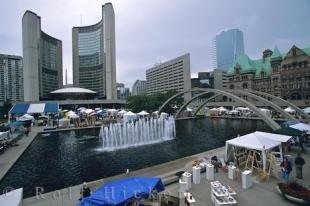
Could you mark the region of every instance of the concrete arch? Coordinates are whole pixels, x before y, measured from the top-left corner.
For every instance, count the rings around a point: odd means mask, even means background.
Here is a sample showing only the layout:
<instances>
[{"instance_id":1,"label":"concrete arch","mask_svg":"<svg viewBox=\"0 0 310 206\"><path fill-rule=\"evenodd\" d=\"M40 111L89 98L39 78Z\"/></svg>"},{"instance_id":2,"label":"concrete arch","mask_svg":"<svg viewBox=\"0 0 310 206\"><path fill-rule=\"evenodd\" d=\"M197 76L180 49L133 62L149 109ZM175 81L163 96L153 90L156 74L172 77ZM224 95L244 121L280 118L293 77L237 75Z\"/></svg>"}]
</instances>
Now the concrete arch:
<instances>
[{"instance_id":1,"label":"concrete arch","mask_svg":"<svg viewBox=\"0 0 310 206\"><path fill-rule=\"evenodd\" d=\"M249 102L233 94L229 93L225 91L214 89L191 89L193 90L184 91L177 94L168 99L159 109L159 114L163 108L172 100L176 97L177 97L189 92L199 91L208 93L211 92L222 95L227 96L233 99L238 102L242 103L248 107L253 111L268 125L274 130L280 129L281 128L279 124L278 124L272 119L259 110L256 106Z\"/></svg>"},{"instance_id":2,"label":"concrete arch","mask_svg":"<svg viewBox=\"0 0 310 206\"><path fill-rule=\"evenodd\" d=\"M284 117L285 117L290 120L299 121L293 117L293 116L286 112L280 107L272 102L264 98L249 92L242 90L225 90L227 91L235 94L239 94L246 95L250 97L258 100L266 104L274 109L278 112Z\"/></svg>"},{"instance_id":3,"label":"concrete arch","mask_svg":"<svg viewBox=\"0 0 310 206\"><path fill-rule=\"evenodd\" d=\"M177 112L175 116L176 118L177 119L180 114L184 108L185 108L194 100L200 97L201 96L206 95L204 94L213 93L211 92L204 92L194 97L180 107L180 108ZM216 94L211 97L205 100L205 102L200 105L195 112L193 116L195 116L198 112L196 111L199 111L203 106L204 105L211 100L218 96L220 96L220 94Z\"/></svg>"},{"instance_id":4,"label":"concrete arch","mask_svg":"<svg viewBox=\"0 0 310 206\"><path fill-rule=\"evenodd\" d=\"M262 102L267 104L267 105L271 107L277 111L284 117L290 120L298 121L295 118L286 112L281 108L275 104L271 102L266 99L251 93L247 92L248 91L238 90L224 90L230 93L246 95L250 97L258 100ZM183 105L179 110L176 115L176 117L177 119L182 110L183 109L188 105L194 100L205 94L209 93L211 92L204 92L194 97ZM202 108L201 106L200 108Z\"/></svg>"},{"instance_id":5,"label":"concrete arch","mask_svg":"<svg viewBox=\"0 0 310 206\"><path fill-rule=\"evenodd\" d=\"M279 97L263 92L252 90L246 90L250 93L253 93L257 95L260 95L272 98L273 99L275 99L285 104L286 105L291 107L302 116L307 120L310 120L310 115L307 114L301 109L295 105Z\"/></svg>"}]
</instances>

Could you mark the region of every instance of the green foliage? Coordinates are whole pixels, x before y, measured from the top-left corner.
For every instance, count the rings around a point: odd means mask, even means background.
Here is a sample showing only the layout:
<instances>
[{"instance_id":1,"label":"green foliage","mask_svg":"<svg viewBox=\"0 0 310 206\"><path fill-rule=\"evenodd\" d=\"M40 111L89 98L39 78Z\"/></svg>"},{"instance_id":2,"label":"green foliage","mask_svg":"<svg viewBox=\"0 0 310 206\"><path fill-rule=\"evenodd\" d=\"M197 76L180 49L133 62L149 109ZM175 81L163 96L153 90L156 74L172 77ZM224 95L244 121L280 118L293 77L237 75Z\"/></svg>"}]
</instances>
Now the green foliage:
<instances>
[{"instance_id":1,"label":"green foliage","mask_svg":"<svg viewBox=\"0 0 310 206\"><path fill-rule=\"evenodd\" d=\"M5 100L2 107L0 107L0 117L3 118L5 114L7 117L8 115L8 113L12 107L12 102L11 104L10 100L6 100L6 102Z\"/></svg>"},{"instance_id":2,"label":"green foliage","mask_svg":"<svg viewBox=\"0 0 310 206\"><path fill-rule=\"evenodd\" d=\"M127 100L127 109L131 110L131 111L136 113L145 110L149 112L152 112L158 110L161 105L168 99L177 93L176 91L172 90L169 91L165 93L158 93L151 95L146 95L130 96ZM173 113L173 110L172 105L169 105L163 110L168 113ZM183 102L183 98L175 98L177 99L176 101ZM175 101L173 103L176 104Z\"/></svg>"}]
</instances>

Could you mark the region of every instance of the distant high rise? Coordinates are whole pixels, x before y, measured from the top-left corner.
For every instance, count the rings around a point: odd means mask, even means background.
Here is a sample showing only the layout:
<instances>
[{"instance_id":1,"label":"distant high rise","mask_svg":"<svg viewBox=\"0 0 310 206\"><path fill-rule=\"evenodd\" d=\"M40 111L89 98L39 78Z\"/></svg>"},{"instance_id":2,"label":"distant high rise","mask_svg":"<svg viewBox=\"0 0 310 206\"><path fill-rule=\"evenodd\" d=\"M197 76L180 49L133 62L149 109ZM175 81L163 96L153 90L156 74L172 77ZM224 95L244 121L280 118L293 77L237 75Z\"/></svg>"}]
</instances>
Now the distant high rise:
<instances>
[{"instance_id":1,"label":"distant high rise","mask_svg":"<svg viewBox=\"0 0 310 206\"><path fill-rule=\"evenodd\" d=\"M133 96L138 95L146 95L147 89L146 81L144 80L136 80L132 87L132 94Z\"/></svg>"},{"instance_id":2,"label":"distant high rise","mask_svg":"<svg viewBox=\"0 0 310 206\"><path fill-rule=\"evenodd\" d=\"M10 55L0 54L0 101L10 100L12 102L23 101L23 76L22 57L20 56Z\"/></svg>"},{"instance_id":3,"label":"distant high rise","mask_svg":"<svg viewBox=\"0 0 310 206\"><path fill-rule=\"evenodd\" d=\"M26 11L23 16L22 21L23 56L23 75L24 97L24 101L37 101L49 98L50 92L62 87L63 83L62 70L62 41L59 40L45 33L41 29L41 17L30 11Z\"/></svg>"},{"instance_id":4,"label":"distant high rise","mask_svg":"<svg viewBox=\"0 0 310 206\"><path fill-rule=\"evenodd\" d=\"M107 3L102 6L102 17L101 21L93 25L80 27L74 27L72 30L72 41L73 63L73 82L74 86L90 89L97 92L99 98L113 99L117 99L116 84L116 68L115 45L115 16L113 7L111 3Z\"/></svg>"},{"instance_id":5,"label":"distant high rise","mask_svg":"<svg viewBox=\"0 0 310 206\"><path fill-rule=\"evenodd\" d=\"M237 29L229 29L231 30L223 31L214 38L212 44L213 48L212 55L212 63L213 68L222 69L220 70L227 71L234 66L234 62L235 62L239 55L244 54L244 46L243 33L241 30Z\"/></svg>"},{"instance_id":6,"label":"distant high rise","mask_svg":"<svg viewBox=\"0 0 310 206\"><path fill-rule=\"evenodd\" d=\"M190 54L188 53L181 56L163 63L154 66L146 71L147 91L147 95L161 92L162 93L166 92L170 90L182 91L186 91L191 89L190 61ZM185 94L185 100L189 100L191 96L190 94Z\"/></svg>"},{"instance_id":7,"label":"distant high rise","mask_svg":"<svg viewBox=\"0 0 310 206\"><path fill-rule=\"evenodd\" d=\"M117 83L117 98L120 99L127 99L130 95L130 91L128 87L127 89L123 83Z\"/></svg>"}]
</instances>

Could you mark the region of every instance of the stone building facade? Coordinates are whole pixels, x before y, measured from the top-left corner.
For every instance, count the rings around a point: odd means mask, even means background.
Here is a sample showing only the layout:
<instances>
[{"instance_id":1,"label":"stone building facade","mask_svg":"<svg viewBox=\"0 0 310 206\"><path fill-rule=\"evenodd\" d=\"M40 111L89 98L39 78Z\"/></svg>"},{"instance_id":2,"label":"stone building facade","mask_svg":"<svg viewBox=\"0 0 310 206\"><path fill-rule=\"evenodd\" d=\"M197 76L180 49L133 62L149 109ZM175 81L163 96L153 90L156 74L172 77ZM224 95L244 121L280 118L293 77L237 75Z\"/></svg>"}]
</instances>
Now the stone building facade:
<instances>
[{"instance_id":1,"label":"stone building facade","mask_svg":"<svg viewBox=\"0 0 310 206\"><path fill-rule=\"evenodd\" d=\"M281 53L276 46L273 51L268 49L263 52L262 59L252 60L246 54L239 56L233 67L227 72L228 80L228 89L249 89L269 93L287 100L310 100L310 48L301 49L294 45L287 53Z\"/></svg>"}]
</instances>

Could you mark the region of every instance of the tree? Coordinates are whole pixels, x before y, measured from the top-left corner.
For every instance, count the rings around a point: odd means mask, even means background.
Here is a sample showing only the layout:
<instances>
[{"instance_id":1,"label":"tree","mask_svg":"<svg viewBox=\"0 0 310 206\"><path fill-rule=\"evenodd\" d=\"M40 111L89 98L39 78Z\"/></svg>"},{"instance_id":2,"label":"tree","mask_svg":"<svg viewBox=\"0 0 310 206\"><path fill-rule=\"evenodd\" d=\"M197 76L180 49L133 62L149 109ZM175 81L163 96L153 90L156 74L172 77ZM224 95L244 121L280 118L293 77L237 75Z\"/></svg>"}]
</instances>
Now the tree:
<instances>
[{"instance_id":1,"label":"tree","mask_svg":"<svg viewBox=\"0 0 310 206\"><path fill-rule=\"evenodd\" d=\"M144 95L130 96L127 100L127 109L130 109L131 111L136 113L145 110L149 112L152 112L158 110L159 108L164 102L177 93L178 92L174 90L170 90L165 93L158 93L150 95ZM164 111L171 114L174 111L171 105L167 105L169 106L165 107Z\"/></svg>"},{"instance_id":2,"label":"tree","mask_svg":"<svg viewBox=\"0 0 310 206\"><path fill-rule=\"evenodd\" d=\"M11 104L10 100L6 99L8 100L6 100L3 102L3 106L1 108L1 112L0 110L1 116L1 118L3 118L5 114L7 118L8 114L8 113L12 107L12 102Z\"/></svg>"}]
</instances>

